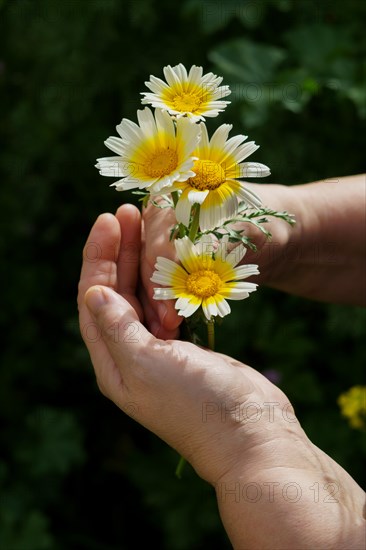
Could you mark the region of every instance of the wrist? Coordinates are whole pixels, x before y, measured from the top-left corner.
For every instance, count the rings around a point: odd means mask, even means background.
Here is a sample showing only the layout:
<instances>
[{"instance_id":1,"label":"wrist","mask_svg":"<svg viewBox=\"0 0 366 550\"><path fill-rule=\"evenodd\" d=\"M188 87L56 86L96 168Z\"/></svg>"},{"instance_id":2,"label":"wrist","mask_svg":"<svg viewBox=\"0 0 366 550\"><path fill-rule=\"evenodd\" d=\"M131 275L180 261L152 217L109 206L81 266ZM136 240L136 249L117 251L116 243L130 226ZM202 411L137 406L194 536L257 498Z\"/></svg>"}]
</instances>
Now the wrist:
<instances>
[{"instance_id":1,"label":"wrist","mask_svg":"<svg viewBox=\"0 0 366 550\"><path fill-rule=\"evenodd\" d=\"M288 261L296 250L301 239L301 230L302 208L297 198L296 188L277 184L249 184L248 187L256 193L261 199L264 207L270 208L279 212L284 211L295 215L296 225L292 226L278 218L268 218L269 223L265 226L272 236L269 240L259 228L247 223L242 223L238 229L245 229L245 235L249 237L257 248L256 253L249 249L242 263L254 263L259 266L260 276L255 278L255 282L269 286L278 287L287 275L288 267Z\"/></svg>"},{"instance_id":2,"label":"wrist","mask_svg":"<svg viewBox=\"0 0 366 550\"><path fill-rule=\"evenodd\" d=\"M310 549L315 548L363 548L362 543L365 532L365 522L363 517L364 493L351 477L336 463L308 440L305 434L297 439L273 441L270 445L262 445L259 451L264 455L248 468L247 457L235 470L228 473L215 487L221 517L234 548L263 549L281 548L285 549L298 548Z\"/></svg>"}]
</instances>

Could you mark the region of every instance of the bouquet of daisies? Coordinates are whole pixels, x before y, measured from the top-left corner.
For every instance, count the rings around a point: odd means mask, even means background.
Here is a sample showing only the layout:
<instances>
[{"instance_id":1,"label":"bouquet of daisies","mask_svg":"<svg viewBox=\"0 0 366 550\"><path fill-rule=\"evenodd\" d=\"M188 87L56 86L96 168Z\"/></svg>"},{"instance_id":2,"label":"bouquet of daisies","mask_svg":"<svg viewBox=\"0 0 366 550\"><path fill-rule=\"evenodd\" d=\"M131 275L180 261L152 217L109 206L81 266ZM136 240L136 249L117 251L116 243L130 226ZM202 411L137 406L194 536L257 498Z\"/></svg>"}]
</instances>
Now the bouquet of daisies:
<instances>
[{"instance_id":1,"label":"bouquet of daisies","mask_svg":"<svg viewBox=\"0 0 366 550\"><path fill-rule=\"evenodd\" d=\"M125 119L116 127L119 137L109 137L104 144L118 156L99 158L97 166L101 175L119 178L113 185L118 191L132 190L144 196L144 204L150 201L157 207L175 209L176 224L171 232L180 264L163 257L157 257L152 282L158 285L153 292L156 300L176 300L175 307L180 315L188 318L196 314L207 324L209 348L214 348L214 322L217 317L223 317L231 312L227 300L242 300L257 288L256 284L244 280L259 273L257 264L240 265L248 247L256 248L243 230L234 230L233 225L238 222L254 223L269 238L271 233L262 225L268 221L267 216L280 217L292 225L295 219L286 212L278 212L262 206L261 199L247 187L244 178L269 176L270 170L265 164L245 161L259 147L252 141L247 142L247 136L239 135L228 138L232 125L222 123L210 137L206 128L205 117L216 117L224 110L229 102L222 99L230 94L229 86L221 86L222 78L210 73L203 75L202 67L192 66L188 73L184 65L168 66L163 69L166 82L152 75L146 84L150 92L143 92L142 103L152 105L136 112L138 123Z\"/></svg>"}]
</instances>

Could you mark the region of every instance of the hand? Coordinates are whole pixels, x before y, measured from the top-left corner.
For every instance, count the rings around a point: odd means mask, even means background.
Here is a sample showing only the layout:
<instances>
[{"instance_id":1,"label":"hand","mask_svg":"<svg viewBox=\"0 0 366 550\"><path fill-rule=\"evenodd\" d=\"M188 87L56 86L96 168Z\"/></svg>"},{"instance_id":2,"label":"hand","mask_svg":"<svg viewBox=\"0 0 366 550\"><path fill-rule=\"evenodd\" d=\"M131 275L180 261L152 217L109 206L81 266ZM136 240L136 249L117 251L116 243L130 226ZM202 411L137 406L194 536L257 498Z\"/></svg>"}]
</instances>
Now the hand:
<instances>
[{"instance_id":1,"label":"hand","mask_svg":"<svg viewBox=\"0 0 366 550\"><path fill-rule=\"evenodd\" d=\"M260 374L228 357L205 350L186 342L158 340L142 324L142 308L135 294L137 282L140 223L138 210L127 204L118 210L116 217L106 213L98 218L90 234L84 249L84 258L79 287L78 301L80 316L80 330L91 356L100 389L123 410L129 413L134 403L134 418L165 440L187 458L203 478L214 484L228 470L231 463L235 464L244 449L239 423L229 421L222 424L221 415L210 415L211 407L225 399L226 393L231 397L224 402L227 408L238 402L254 399L254 382L259 378L267 388L267 394L272 395L272 399L286 399L281 392ZM236 438L233 427L239 430ZM102 303L94 307L98 300ZM207 423L203 415L209 418ZM95 250L99 253L96 259Z\"/></svg>"},{"instance_id":2,"label":"hand","mask_svg":"<svg viewBox=\"0 0 366 550\"><path fill-rule=\"evenodd\" d=\"M102 392L136 420L159 436L186 458L201 477L215 486L221 516L234 547L238 548L360 548L362 544L362 510L364 499L362 491L347 473L308 440L296 419L286 396L255 370L226 356L205 350L186 342L158 340L142 324L142 309L136 294L140 225L139 213L132 207L127 205L120 208L116 217L109 214L100 216L90 234L85 248L78 298L81 332L90 353L99 386ZM314 494L310 488L315 484L323 490L327 484L336 489L336 501L328 505L323 499L314 504ZM303 498L295 502L291 490L294 485L302 491ZM262 490L261 498L257 499L250 494L250 486ZM97 256L89 256L92 250L98 250ZM290 496L283 490L290 484Z\"/></svg>"}]
</instances>

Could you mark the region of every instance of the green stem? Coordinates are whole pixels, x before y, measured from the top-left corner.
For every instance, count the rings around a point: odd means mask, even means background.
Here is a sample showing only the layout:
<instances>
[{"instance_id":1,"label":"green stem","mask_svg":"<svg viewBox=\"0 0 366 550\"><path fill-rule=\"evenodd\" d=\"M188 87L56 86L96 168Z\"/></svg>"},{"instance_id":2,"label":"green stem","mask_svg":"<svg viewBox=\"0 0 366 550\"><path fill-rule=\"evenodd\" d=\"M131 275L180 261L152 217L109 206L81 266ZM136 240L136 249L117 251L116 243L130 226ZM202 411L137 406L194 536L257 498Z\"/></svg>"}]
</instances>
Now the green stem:
<instances>
[{"instance_id":1,"label":"green stem","mask_svg":"<svg viewBox=\"0 0 366 550\"><path fill-rule=\"evenodd\" d=\"M173 200L174 208L175 208L179 199L178 193L177 191L173 191L171 194L172 200Z\"/></svg>"},{"instance_id":2,"label":"green stem","mask_svg":"<svg viewBox=\"0 0 366 550\"><path fill-rule=\"evenodd\" d=\"M215 347L215 336L214 319L213 319L209 321L208 320L207 327L208 347L210 350L214 351Z\"/></svg>"},{"instance_id":3,"label":"green stem","mask_svg":"<svg viewBox=\"0 0 366 550\"><path fill-rule=\"evenodd\" d=\"M186 461L183 456L180 456L180 458L178 464L176 468L175 475L179 478L177 479L181 479L183 470L186 463Z\"/></svg>"},{"instance_id":4,"label":"green stem","mask_svg":"<svg viewBox=\"0 0 366 550\"><path fill-rule=\"evenodd\" d=\"M178 191L174 191L170 193L173 201L174 207L175 209L179 199ZM179 226L179 238L183 238L185 235L186 234L184 225L180 223Z\"/></svg>"},{"instance_id":5,"label":"green stem","mask_svg":"<svg viewBox=\"0 0 366 550\"><path fill-rule=\"evenodd\" d=\"M189 235L190 240L194 243L198 231L199 225L200 204L195 203L194 208L195 208L191 228L190 226Z\"/></svg>"}]
</instances>

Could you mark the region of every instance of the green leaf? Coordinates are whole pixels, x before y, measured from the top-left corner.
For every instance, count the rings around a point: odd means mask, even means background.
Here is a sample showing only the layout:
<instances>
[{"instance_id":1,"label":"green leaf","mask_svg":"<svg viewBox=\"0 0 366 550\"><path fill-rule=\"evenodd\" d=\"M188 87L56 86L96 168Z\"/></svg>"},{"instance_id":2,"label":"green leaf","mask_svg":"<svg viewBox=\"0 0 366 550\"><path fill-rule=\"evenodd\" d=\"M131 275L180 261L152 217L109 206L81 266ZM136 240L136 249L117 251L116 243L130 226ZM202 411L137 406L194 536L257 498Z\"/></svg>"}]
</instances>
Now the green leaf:
<instances>
[{"instance_id":1,"label":"green leaf","mask_svg":"<svg viewBox=\"0 0 366 550\"><path fill-rule=\"evenodd\" d=\"M261 44L245 39L239 38L224 43L212 50L209 54L209 59L213 62L228 81L237 84L233 91L234 95L234 99L241 100L248 99L248 94L255 92L254 87L261 86L265 83L271 82L279 65L285 58L285 51L274 46L269 46Z\"/></svg>"},{"instance_id":2,"label":"green leaf","mask_svg":"<svg viewBox=\"0 0 366 550\"><path fill-rule=\"evenodd\" d=\"M307 68L314 74L319 76L329 71L329 64L333 62L336 58L345 57L350 50L350 38L349 33L342 29L319 23L316 24L293 28L285 34L285 40L299 66Z\"/></svg>"},{"instance_id":3,"label":"green leaf","mask_svg":"<svg viewBox=\"0 0 366 550\"><path fill-rule=\"evenodd\" d=\"M261 23L267 10L267 4L264 2L253 2L253 0L227 0L223 1L211 0L190 0L184 4L184 12L187 14L193 14L198 17L199 25L206 34L211 34L221 30L228 26L232 20L238 20L248 29L257 28Z\"/></svg>"}]
</instances>

